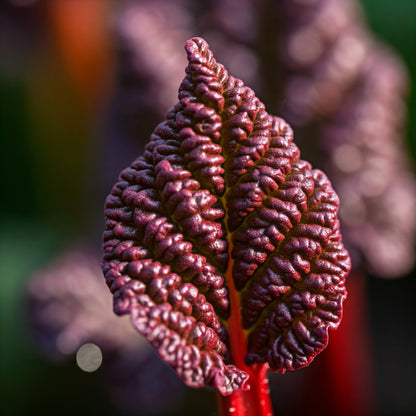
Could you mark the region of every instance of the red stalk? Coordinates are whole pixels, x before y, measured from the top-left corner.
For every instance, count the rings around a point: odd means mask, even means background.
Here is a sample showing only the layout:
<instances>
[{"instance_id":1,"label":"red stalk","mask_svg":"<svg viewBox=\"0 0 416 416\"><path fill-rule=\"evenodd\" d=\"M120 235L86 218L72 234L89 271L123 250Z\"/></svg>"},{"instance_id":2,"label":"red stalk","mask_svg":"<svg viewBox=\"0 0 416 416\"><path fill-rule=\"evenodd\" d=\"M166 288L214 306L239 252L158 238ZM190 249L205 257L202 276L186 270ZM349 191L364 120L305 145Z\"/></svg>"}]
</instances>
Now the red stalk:
<instances>
[{"instance_id":1,"label":"red stalk","mask_svg":"<svg viewBox=\"0 0 416 416\"><path fill-rule=\"evenodd\" d=\"M231 352L233 359L235 365L249 374L249 390L239 390L228 396L224 396L218 395L219 401L220 416L273 416L267 374L268 364L258 364L250 366L246 365L244 358L247 353L247 345L246 334L241 323L240 304L239 294L237 293L232 276L232 271L233 263L231 255L232 248L230 243L230 260L228 265L227 276L231 306L231 313L228 325Z\"/></svg>"},{"instance_id":2,"label":"red stalk","mask_svg":"<svg viewBox=\"0 0 416 416\"><path fill-rule=\"evenodd\" d=\"M267 373L268 368L267 365L253 365L247 370L250 376L249 381L250 389L245 391L240 390L228 396L224 396L218 395L219 399L220 416L273 416L268 384Z\"/></svg>"},{"instance_id":3,"label":"red stalk","mask_svg":"<svg viewBox=\"0 0 416 416\"><path fill-rule=\"evenodd\" d=\"M373 363L365 287L365 276L356 271L351 273L347 280L348 297L345 302L342 321L338 329L330 332L330 338L328 346L317 359L320 363L307 370L304 374L302 387L299 392L302 402L297 403L296 414L303 414L303 409L308 408L308 415L313 416L331 415L342 416L370 416L378 414L377 409ZM322 392L326 392L325 400L322 400ZM313 380L312 385L308 380ZM288 413L293 414L293 409Z\"/></svg>"},{"instance_id":4,"label":"red stalk","mask_svg":"<svg viewBox=\"0 0 416 416\"><path fill-rule=\"evenodd\" d=\"M365 278L356 271L355 275L351 274L347 281L348 297L345 304L343 320L339 329L333 333L325 355L326 364L330 371L325 377L330 377L333 389L332 404L338 416L350 416L373 415L377 413L374 387L375 383L373 377L372 358L369 331L368 315L365 288Z\"/></svg>"}]
</instances>

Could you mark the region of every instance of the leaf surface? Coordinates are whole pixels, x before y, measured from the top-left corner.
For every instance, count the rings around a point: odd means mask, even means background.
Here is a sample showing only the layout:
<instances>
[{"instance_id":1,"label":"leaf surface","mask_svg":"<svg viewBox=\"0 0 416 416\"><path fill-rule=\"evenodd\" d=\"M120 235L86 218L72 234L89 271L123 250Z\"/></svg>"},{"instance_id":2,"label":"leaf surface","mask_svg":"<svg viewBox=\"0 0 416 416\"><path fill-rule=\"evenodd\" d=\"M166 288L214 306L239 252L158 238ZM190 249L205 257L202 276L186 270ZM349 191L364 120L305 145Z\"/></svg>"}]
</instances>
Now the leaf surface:
<instances>
[{"instance_id":1,"label":"leaf surface","mask_svg":"<svg viewBox=\"0 0 416 416\"><path fill-rule=\"evenodd\" d=\"M306 366L328 343L328 329L338 327L342 313L342 303L346 295L345 278L350 268L349 256L342 244L337 217L338 199L325 175L300 159L299 151L293 142L293 132L284 120L269 115L252 90L228 74L222 65L216 62L206 42L200 38L193 38L185 43L188 60L185 77L179 89L179 102L168 112L166 120L156 127L143 155L122 173L106 201L103 270L108 284L114 295L114 309L117 314L130 314L134 325L157 350L162 359L172 366L185 383L192 387L213 386L225 395L248 387L248 373L236 366L230 351L230 331L244 331L247 343L246 364L267 363L273 370L282 372ZM240 307L242 328L233 328L229 323L231 309ZM230 305L230 290L237 290L238 305Z\"/></svg>"}]
</instances>

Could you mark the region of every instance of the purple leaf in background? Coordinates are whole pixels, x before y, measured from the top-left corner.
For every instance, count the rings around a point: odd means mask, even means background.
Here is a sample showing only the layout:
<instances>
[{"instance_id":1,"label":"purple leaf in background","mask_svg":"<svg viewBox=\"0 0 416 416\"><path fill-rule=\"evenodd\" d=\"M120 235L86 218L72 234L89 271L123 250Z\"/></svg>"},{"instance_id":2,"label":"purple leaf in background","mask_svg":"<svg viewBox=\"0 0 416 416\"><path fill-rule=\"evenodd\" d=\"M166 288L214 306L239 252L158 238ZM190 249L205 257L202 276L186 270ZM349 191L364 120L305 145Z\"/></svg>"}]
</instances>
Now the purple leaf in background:
<instances>
[{"instance_id":1,"label":"purple leaf in background","mask_svg":"<svg viewBox=\"0 0 416 416\"><path fill-rule=\"evenodd\" d=\"M162 362L143 337L139 336L127 319L114 316L111 310L112 299L103 281L97 253L88 244L78 244L63 253L36 273L29 282L27 290L27 311L28 327L34 343L51 360L62 361L74 356L81 346L90 343L97 345L103 353L103 362L102 369L108 389L116 406L128 412L146 411L150 414L159 412L176 405L183 395L184 391L182 384L172 370Z\"/></svg>"}]
</instances>

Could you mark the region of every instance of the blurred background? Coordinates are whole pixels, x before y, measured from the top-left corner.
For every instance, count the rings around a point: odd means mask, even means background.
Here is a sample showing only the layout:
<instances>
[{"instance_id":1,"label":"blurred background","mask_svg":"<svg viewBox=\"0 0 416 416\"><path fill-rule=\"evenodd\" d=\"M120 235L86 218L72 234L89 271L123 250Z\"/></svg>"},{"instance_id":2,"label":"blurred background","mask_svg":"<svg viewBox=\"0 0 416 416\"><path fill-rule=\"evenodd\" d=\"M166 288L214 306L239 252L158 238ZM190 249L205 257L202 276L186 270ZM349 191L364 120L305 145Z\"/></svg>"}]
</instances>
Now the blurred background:
<instances>
[{"instance_id":1,"label":"blurred background","mask_svg":"<svg viewBox=\"0 0 416 416\"><path fill-rule=\"evenodd\" d=\"M341 219L354 262L344 320L330 347L306 369L289 374L271 376L272 397L276 415L292 414L351 415L409 416L416 414L414 376L416 369L416 301L416 270L414 265L415 211L414 163L416 152L416 1L360 0L308 0L254 1L29 0L4 0L0 6L0 93L2 201L0 205L0 384L0 409L3 415L68 415L81 412L93 415L216 415L215 392L187 389L157 357L126 320L111 313L111 298L99 269L101 235L104 225L103 204L120 171L139 155L151 132L174 101L185 67L184 41L193 36L205 36L218 60L253 87L270 111L284 116L294 127L303 156L326 170L341 198L358 203L345 204ZM365 178L363 173L370 164L374 168ZM367 193L355 189L365 182ZM367 142L351 141L350 136L361 138ZM304 97L312 90L310 102Z\"/></svg>"}]
</instances>

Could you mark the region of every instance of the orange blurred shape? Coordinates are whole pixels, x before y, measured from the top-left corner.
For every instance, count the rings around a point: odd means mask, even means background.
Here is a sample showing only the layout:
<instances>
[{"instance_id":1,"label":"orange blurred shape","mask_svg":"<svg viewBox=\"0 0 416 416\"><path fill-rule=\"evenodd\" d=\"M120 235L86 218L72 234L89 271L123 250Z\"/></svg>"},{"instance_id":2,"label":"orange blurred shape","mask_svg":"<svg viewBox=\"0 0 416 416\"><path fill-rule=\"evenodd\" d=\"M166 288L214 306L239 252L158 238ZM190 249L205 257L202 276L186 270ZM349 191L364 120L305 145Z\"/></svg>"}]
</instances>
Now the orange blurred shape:
<instances>
[{"instance_id":1,"label":"orange blurred shape","mask_svg":"<svg viewBox=\"0 0 416 416\"><path fill-rule=\"evenodd\" d=\"M112 2L108 0L48 0L45 5L51 31L71 80L81 100L88 110L94 110L107 95L113 74L112 41L110 29L110 15Z\"/></svg>"}]
</instances>

